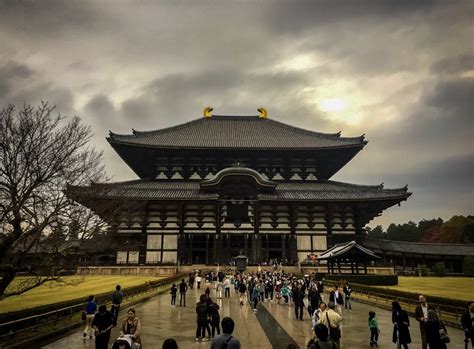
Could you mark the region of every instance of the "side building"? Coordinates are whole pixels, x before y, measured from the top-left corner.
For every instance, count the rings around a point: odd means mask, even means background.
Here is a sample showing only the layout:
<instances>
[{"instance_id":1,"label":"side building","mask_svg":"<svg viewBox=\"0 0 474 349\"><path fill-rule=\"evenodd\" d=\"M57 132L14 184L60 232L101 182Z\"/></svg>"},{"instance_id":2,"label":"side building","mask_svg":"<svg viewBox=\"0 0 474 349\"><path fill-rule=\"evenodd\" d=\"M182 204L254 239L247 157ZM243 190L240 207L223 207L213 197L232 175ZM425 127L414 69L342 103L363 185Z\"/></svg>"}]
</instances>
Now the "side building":
<instances>
[{"instance_id":1,"label":"side building","mask_svg":"<svg viewBox=\"0 0 474 349\"><path fill-rule=\"evenodd\" d=\"M318 254L337 243L353 240L362 235L364 226L384 210L405 200L411 195L406 188L386 189L381 185L368 186L331 181L331 177L349 162L368 143L363 137L341 137L339 133L327 134L302 129L269 119L263 109L260 114L255 116L230 116L212 115L206 110L204 117L173 127L147 132L134 131L130 136L111 133L107 139L113 148L138 176L137 180L107 184L95 184L85 187L68 187L68 196L91 208L109 222L112 234L122 247L117 253L117 264L223 264L239 254L247 255L251 263L259 263L273 259L294 263L306 259L309 254Z\"/></svg>"}]
</instances>

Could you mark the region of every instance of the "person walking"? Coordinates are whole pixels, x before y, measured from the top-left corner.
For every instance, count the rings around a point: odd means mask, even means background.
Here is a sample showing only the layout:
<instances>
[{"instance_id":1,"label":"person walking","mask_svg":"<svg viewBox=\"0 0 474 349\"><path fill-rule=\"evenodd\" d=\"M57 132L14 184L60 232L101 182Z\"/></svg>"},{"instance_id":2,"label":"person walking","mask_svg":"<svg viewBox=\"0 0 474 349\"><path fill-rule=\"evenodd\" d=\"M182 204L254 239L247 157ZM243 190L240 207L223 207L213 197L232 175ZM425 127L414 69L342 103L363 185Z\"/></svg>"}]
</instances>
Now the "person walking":
<instances>
[{"instance_id":1,"label":"person walking","mask_svg":"<svg viewBox=\"0 0 474 349\"><path fill-rule=\"evenodd\" d=\"M227 276L224 281L224 296L225 298L229 298L230 296L231 281L229 276Z\"/></svg>"},{"instance_id":2,"label":"person walking","mask_svg":"<svg viewBox=\"0 0 474 349\"><path fill-rule=\"evenodd\" d=\"M89 339L92 339L92 330L93 330L91 325L94 317L97 310L97 306L95 301L95 297L94 295L90 295L87 302L85 307L86 321L83 336L85 339L89 334Z\"/></svg>"},{"instance_id":3,"label":"person walking","mask_svg":"<svg viewBox=\"0 0 474 349\"><path fill-rule=\"evenodd\" d=\"M246 297L245 292L246 294L247 288L243 280L242 279L239 283L238 289L239 295L240 304L241 306L245 304L243 303Z\"/></svg>"},{"instance_id":4,"label":"person walking","mask_svg":"<svg viewBox=\"0 0 474 349\"><path fill-rule=\"evenodd\" d=\"M290 290L287 284L286 283L282 285L281 290L281 295L284 299L285 300L285 304L288 304L289 306L289 298Z\"/></svg>"},{"instance_id":5,"label":"person walking","mask_svg":"<svg viewBox=\"0 0 474 349\"><path fill-rule=\"evenodd\" d=\"M207 302L208 299L205 294L202 294L199 301L196 306L197 322L196 337L196 341L206 341L206 330L208 327L208 312L209 314Z\"/></svg>"},{"instance_id":6,"label":"person walking","mask_svg":"<svg viewBox=\"0 0 474 349\"><path fill-rule=\"evenodd\" d=\"M196 278L197 285L197 289L200 289L201 288L202 278L200 274L198 274Z\"/></svg>"},{"instance_id":7,"label":"person walking","mask_svg":"<svg viewBox=\"0 0 474 349\"><path fill-rule=\"evenodd\" d=\"M123 300L124 296L123 292L121 290L121 285L116 285L114 293L112 294L112 298L111 313L113 314L114 322L114 326L118 325L117 324L118 317L121 304Z\"/></svg>"},{"instance_id":8,"label":"person walking","mask_svg":"<svg viewBox=\"0 0 474 349\"><path fill-rule=\"evenodd\" d=\"M293 300L295 308L295 314L297 321L298 319L303 321L304 298L304 292L302 289L302 285L298 285L294 291L293 294Z\"/></svg>"},{"instance_id":9,"label":"person walking","mask_svg":"<svg viewBox=\"0 0 474 349\"><path fill-rule=\"evenodd\" d=\"M469 349L468 348L469 339L471 342L471 347L474 348L474 301L470 301L467 306L468 308L466 312L462 315L461 320L461 326L464 331L465 337L465 349Z\"/></svg>"},{"instance_id":10,"label":"person walking","mask_svg":"<svg viewBox=\"0 0 474 349\"><path fill-rule=\"evenodd\" d=\"M425 329L425 323L428 319L428 311L430 310L434 310L434 307L426 302L426 297L423 295L419 295L419 303L415 308L415 317L416 319L419 323L420 332L422 344L422 349L427 349L427 343Z\"/></svg>"},{"instance_id":11,"label":"person walking","mask_svg":"<svg viewBox=\"0 0 474 349\"><path fill-rule=\"evenodd\" d=\"M350 283L346 283L343 289L343 291L345 296L344 303L346 311L347 309L351 310L352 308L351 296L352 290L349 284Z\"/></svg>"},{"instance_id":12,"label":"person walking","mask_svg":"<svg viewBox=\"0 0 474 349\"><path fill-rule=\"evenodd\" d=\"M208 309L211 328L212 338L216 337L215 336L216 331L218 336L219 335L221 331L220 330L220 324L219 305L214 302L209 298L207 302L208 304Z\"/></svg>"},{"instance_id":13,"label":"person walking","mask_svg":"<svg viewBox=\"0 0 474 349\"><path fill-rule=\"evenodd\" d=\"M397 349L400 349L402 345L404 349L408 349L408 346L411 342L411 338L409 330L409 326L410 326L408 314L405 310L403 310L398 302L394 301L392 304L392 322L394 326L393 330L392 341L397 344Z\"/></svg>"},{"instance_id":14,"label":"person walking","mask_svg":"<svg viewBox=\"0 0 474 349\"><path fill-rule=\"evenodd\" d=\"M170 290L171 298L171 306L175 306L176 304L176 300L177 290L178 290L174 282Z\"/></svg>"},{"instance_id":15,"label":"person walking","mask_svg":"<svg viewBox=\"0 0 474 349\"><path fill-rule=\"evenodd\" d=\"M182 306L186 307L186 293L188 289L188 287L184 279L182 279L180 285L179 283L180 302L180 306Z\"/></svg>"},{"instance_id":16,"label":"person walking","mask_svg":"<svg viewBox=\"0 0 474 349\"><path fill-rule=\"evenodd\" d=\"M110 340L111 330L114 326L114 318L112 313L108 311L106 305L100 305L98 309L98 313L96 313L92 321L91 325L95 333L95 343L96 349L108 349L109 342Z\"/></svg>"},{"instance_id":17,"label":"person walking","mask_svg":"<svg viewBox=\"0 0 474 349\"><path fill-rule=\"evenodd\" d=\"M340 325L342 318L339 313L335 311L335 305L332 301L328 303L328 308L324 315L320 318L319 322L325 325L329 330L329 337L340 347L340 340L341 336Z\"/></svg>"},{"instance_id":18,"label":"person walking","mask_svg":"<svg viewBox=\"0 0 474 349\"><path fill-rule=\"evenodd\" d=\"M447 331L445 325L439 320L438 316L434 310L430 309L428 312L428 319L424 322L425 328L426 339L428 346L429 344L429 349L446 349L447 347L445 341L447 337ZM445 335L444 340L441 336L441 331Z\"/></svg>"},{"instance_id":19,"label":"person walking","mask_svg":"<svg viewBox=\"0 0 474 349\"><path fill-rule=\"evenodd\" d=\"M314 329L315 334L316 338L312 339L308 342L307 349L338 349L339 347L332 339L328 338L328 329L324 324L320 323L315 326Z\"/></svg>"},{"instance_id":20,"label":"person walking","mask_svg":"<svg viewBox=\"0 0 474 349\"><path fill-rule=\"evenodd\" d=\"M210 349L241 349L240 341L232 335L234 328L235 324L233 320L229 317L224 317L221 323L223 334L217 336L212 339Z\"/></svg>"},{"instance_id":21,"label":"person walking","mask_svg":"<svg viewBox=\"0 0 474 349\"><path fill-rule=\"evenodd\" d=\"M322 302L320 302L318 309L317 309L313 312L312 319L312 328L313 330L317 323L318 324L321 318L325 316L326 309L327 307L326 303Z\"/></svg>"},{"instance_id":22,"label":"person walking","mask_svg":"<svg viewBox=\"0 0 474 349\"><path fill-rule=\"evenodd\" d=\"M337 284L335 286L334 284L334 289L330 292L329 301L334 303L336 308L335 308L338 314L342 316L342 307L344 304L344 300L342 294L339 290L339 288Z\"/></svg>"},{"instance_id":23,"label":"person walking","mask_svg":"<svg viewBox=\"0 0 474 349\"><path fill-rule=\"evenodd\" d=\"M260 292L260 283L256 283L252 290L251 299L253 306L253 311L256 312L257 312L257 306L259 302Z\"/></svg>"},{"instance_id":24,"label":"person walking","mask_svg":"<svg viewBox=\"0 0 474 349\"><path fill-rule=\"evenodd\" d=\"M379 330L378 326L378 322L376 317L376 313L374 311L370 311L369 313L368 324L370 332L370 346L373 347L373 346L377 347L378 345Z\"/></svg>"}]
</instances>

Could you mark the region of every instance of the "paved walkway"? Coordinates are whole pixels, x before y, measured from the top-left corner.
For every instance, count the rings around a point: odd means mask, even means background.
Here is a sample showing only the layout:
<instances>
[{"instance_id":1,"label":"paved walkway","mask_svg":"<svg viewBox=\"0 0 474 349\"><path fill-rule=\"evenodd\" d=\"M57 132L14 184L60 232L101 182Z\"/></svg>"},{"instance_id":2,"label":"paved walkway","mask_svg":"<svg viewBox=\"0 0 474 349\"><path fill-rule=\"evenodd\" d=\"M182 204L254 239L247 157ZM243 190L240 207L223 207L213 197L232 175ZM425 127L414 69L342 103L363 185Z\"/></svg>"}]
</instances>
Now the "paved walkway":
<instances>
[{"instance_id":1,"label":"paved walkway","mask_svg":"<svg viewBox=\"0 0 474 349\"><path fill-rule=\"evenodd\" d=\"M289 306L272 302L264 302L261 306L266 307L255 314L249 304L240 307L237 295L232 291L230 299L215 299L215 292L212 290L211 296L220 306L221 317L230 316L234 319L236 326L233 335L240 339L243 349L284 349L288 343L293 341L303 349L312 335L311 328L311 321L306 311L304 321L294 320L294 308ZM142 343L144 349L160 349L163 341L167 338L172 337L176 339L180 349L200 349L209 348L209 342L195 342L196 319L195 310L195 304L200 294L205 291L202 287L201 290L189 290L187 297L187 307L173 307L169 306L170 296L166 293L134 307L142 323ZM368 310L376 310L381 331L379 342L379 348L397 348L391 341L392 332L391 313L368 305L354 302L352 312L344 311L343 318L341 348L348 349L371 348L368 344L369 332L367 325ZM94 348L94 341L82 338L82 328L58 340L42 347L50 349L66 348L77 349ZM463 348L463 331L448 328L451 341L448 348ZM415 319L410 318L412 342L410 349L417 349L421 348L418 324ZM112 333L112 338L117 338L119 329L115 328ZM268 337L279 336L277 341ZM287 334L292 338L286 342ZM120 317L126 316L124 311ZM270 314L273 318L269 318L266 314Z\"/></svg>"}]
</instances>

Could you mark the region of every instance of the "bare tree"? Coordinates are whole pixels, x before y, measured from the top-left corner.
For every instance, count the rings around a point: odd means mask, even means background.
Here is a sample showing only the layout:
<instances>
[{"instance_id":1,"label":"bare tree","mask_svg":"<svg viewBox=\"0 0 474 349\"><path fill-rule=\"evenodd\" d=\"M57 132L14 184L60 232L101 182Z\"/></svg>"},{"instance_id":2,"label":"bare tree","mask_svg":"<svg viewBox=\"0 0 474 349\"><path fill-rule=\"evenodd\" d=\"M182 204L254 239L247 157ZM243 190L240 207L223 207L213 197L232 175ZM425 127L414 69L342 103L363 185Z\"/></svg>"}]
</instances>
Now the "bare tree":
<instances>
[{"instance_id":1,"label":"bare tree","mask_svg":"<svg viewBox=\"0 0 474 349\"><path fill-rule=\"evenodd\" d=\"M84 239L101 232L105 224L94 213L70 200L65 194L66 185L87 185L92 181L105 181L105 173L102 163L102 154L89 145L92 134L90 127L83 125L78 117L67 119L59 115L53 115L55 108L44 102L37 106L24 105L21 109L9 104L0 113L0 298L5 295L5 291L17 272L26 270L37 275L36 279L15 293L20 293L37 286L48 280L58 279L53 270L59 266L62 255L62 246L73 237ZM37 263L26 265L24 255L37 250L46 256Z\"/></svg>"}]
</instances>

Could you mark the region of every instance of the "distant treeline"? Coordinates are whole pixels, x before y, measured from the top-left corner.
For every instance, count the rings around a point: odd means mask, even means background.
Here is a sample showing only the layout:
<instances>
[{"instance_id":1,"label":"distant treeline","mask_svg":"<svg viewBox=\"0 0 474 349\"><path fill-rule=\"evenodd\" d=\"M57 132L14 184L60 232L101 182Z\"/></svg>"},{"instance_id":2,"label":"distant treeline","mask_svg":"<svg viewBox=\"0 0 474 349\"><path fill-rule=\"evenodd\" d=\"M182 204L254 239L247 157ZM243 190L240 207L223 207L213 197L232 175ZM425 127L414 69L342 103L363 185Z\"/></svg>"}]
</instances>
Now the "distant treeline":
<instances>
[{"instance_id":1,"label":"distant treeline","mask_svg":"<svg viewBox=\"0 0 474 349\"><path fill-rule=\"evenodd\" d=\"M453 216L448 221L444 222L442 218L427 220L423 219L417 223L411 221L401 224L390 224L385 232L380 224L374 228L366 227L369 237L373 238L415 242L463 243L474 243L474 216L470 215L468 216Z\"/></svg>"}]
</instances>

